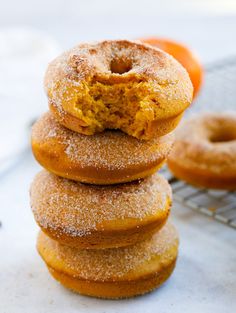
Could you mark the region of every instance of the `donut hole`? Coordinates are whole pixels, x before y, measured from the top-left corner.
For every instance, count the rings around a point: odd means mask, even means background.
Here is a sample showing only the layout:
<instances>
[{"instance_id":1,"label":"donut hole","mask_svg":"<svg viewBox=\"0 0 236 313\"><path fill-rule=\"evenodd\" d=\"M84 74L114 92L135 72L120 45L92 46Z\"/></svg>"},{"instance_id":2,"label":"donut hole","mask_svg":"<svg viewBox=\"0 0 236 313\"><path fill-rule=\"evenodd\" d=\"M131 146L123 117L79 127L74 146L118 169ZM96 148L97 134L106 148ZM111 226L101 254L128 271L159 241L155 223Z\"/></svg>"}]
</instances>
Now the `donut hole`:
<instances>
[{"instance_id":1,"label":"donut hole","mask_svg":"<svg viewBox=\"0 0 236 313\"><path fill-rule=\"evenodd\" d=\"M110 65L110 69L111 73L116 74L120 74L120 75L124 74L128 72L132 69L132 65L131 61L120 59L122 58L117 59L115 58L111 60Z\"/></svg>"},{"instance_id":2,"label":"donut hole","mask_svg":"<svg viewBox=\"0 0 236 313\"><path fill-rule=\"evenodd\" d=\"M233 132L228 130L228 131L221 132L217 133L211 135L209 139L211 141L209 142L216 143L220 143L229 142L235 140L236 140L236 134Z\"/></svg>"}]
</instances>

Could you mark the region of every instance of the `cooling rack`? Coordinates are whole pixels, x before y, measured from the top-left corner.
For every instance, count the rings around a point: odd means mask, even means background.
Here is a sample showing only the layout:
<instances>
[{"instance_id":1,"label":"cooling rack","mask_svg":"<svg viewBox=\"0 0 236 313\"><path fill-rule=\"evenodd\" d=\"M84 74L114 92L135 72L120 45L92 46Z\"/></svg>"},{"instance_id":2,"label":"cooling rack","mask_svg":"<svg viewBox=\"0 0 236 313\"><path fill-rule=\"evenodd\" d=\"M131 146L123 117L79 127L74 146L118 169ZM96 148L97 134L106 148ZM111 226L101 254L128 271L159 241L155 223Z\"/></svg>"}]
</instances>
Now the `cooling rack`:
<instances>
[{"instance_id":1,"label":"cooling rack","mask_svg":"<svg viewBox=\"0 0 236 313\"><path fill-rule=\"evenodd\" d=\"M186 113L186 117L202 111L217 111L215 112L231 111L236 109L236 56L224 60L210 64L205 67L205 77L203 87L201 92L197 99ZM218 191L209 190L207 189L195 188L173 177L166 167L164 167L161 172L169 181L172 186L174 200L187 207L209 216L216 220L236 229L236 192Z\"/></svg>"},{"instance_id":2,"label":"cooling rack","mask_svg":"<svg viewBox=\"0 0 236 313\"><path fill-rule=\"evenodd\" d=\"M211 217L216 220L236 229L236 192L218 191L200 188L196 188L188 184L173 177L166 167L159 172L167 178L172 187L174 201L178 202L184 206L197 211L201 213Z\"/></svg>"}]
</instances>

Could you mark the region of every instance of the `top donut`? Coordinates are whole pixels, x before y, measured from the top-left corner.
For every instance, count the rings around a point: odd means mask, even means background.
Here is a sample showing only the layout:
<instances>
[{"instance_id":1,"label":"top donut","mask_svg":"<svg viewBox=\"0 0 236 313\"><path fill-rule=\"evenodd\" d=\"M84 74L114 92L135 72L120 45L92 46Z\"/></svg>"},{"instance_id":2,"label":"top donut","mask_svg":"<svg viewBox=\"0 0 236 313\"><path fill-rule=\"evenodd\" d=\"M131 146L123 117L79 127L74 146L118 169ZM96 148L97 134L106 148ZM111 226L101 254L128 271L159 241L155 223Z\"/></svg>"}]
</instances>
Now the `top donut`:
<instances>
[{"instance_id":1,"label":"top donut","mask_svg":"<svg viewBox=\"0 0 236 313\"><path fill-rule=\"evenodd\" d=\"M169 133L177 126L182 114L192 101L193 88L189 76L185 69L172 57L163 51L148 45L126 40L116 40L87 44L81 44L62 54L49 64L45 77L45 88L48 96L50 109L61 124L70 129L86 135L92 135L107 129L119 129L128 134L137 138L146 140Z\"/></svg>"}]
</instances>

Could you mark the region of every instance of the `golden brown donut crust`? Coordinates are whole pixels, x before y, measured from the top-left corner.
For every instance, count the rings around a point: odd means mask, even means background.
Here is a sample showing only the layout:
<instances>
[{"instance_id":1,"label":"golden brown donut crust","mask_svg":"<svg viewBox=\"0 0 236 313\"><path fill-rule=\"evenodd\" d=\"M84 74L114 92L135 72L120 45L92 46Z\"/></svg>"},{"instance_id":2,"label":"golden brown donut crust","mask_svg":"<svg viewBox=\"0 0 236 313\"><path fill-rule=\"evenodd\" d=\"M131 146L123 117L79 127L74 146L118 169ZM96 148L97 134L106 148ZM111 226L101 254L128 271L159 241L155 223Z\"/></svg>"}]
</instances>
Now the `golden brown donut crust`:
<instances>
[{"instance_id":1,"label":"golden brown donut crust","mask_svg":"<svg viewBox=\"0 0 236 313\"><path fill-rule=\"evenodd\" d=\"M45 77L45 89L48 96L50 108L61 124L75 131L86 135L90 135L101 132L105 129L119 129L139 139L149 139L167 134L177 126L182 114L191 102L193 89L188 73L175 59L163 51L148 45L138 42L123 40L114 40L90 44L81 44L66 52L57 58L49 65Z\"/></svg>"},{"instance_id":2,"label":"golden brown donut crust","mask_svg":"<svg viewBox=\"0 0 236 313\"><path fill-rule=\"evenodd\" d=\"M66 178L87 183L98 184L113 184L130 181L142 178L152 174L161 167L168 155L173 144L174 138L173 133L159 138L155 138L149 141L139 140L135 138L118 131L108 131L91 136L86 136L72 131L60 125L49 111L41 117L33 126L31 139L33 152L35 157L41 165L49 171Z\"/></svg>"},{"instance_id":3,"label":"golden brown donut crust","mask_svg":"<svg viewBox=\"0 0 236 313\"><path fill-rule=\"evenodd\" d=\"M51 274L66 287L81 294L104 298L121 298L130 297L146 293L161 285L170 275L175 267L178 251L178 235L174 227L168 223L159 232L154 234L151 238L131 246L120 248L100 250L80 250L63 245L51 239L41 232L38 237L37 248L41 256L47 265Z\"/></svg>"},{"instance_id":4,"label":"golden brown donut crust","mask_svg":"<svg viewBox=\"0 0 236 313\"><path fill-rule=\"evenodd\" d=\"M113 186L104 186L86 185L61 178L42 170L35 178L31 186L30 197L31 195L31 205L34 215L36 221L44 232L54 239L62 243L79 248L105 248L125 246L132 244L150 237L153 233L161 228L165 223L169 214L172 198L171 189L167 181L162 176L155 174L143 180L125 184Z\"/></svg>"},{"instance_id":5,"label":"golden brown donut crust","mask_svg":"<svg viewBox=\"0 0 236 313\"><path fill-rule=\"evenodd\" d=\"M182 179L193 185L207 188L231 190L236 189L236 115L234 111L229 113L205 113L185 121L176 131L176 140L168 159L168 167L178 179Z\"/></svg>"}]
</instances>

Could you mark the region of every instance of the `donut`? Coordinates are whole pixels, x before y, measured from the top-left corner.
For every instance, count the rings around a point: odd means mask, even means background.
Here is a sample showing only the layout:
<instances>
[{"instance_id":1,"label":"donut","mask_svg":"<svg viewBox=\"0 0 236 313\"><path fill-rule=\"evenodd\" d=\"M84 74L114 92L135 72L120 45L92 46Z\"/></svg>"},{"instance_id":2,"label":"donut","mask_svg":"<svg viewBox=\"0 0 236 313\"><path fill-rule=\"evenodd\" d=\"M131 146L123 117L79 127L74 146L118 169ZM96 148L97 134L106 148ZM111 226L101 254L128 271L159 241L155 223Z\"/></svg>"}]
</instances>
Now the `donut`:
<instances>
[{"instance_id":1,"label":"donut","mask_svg":"<svg viewBox=\"0 0 236 313\"><path fill-rule=\"evenodd\" d=\"M113 299L120 298L126 298L147 293L161 285L171 274L175 266L178 252L178 235L174 227L170 224L166 224L159 232L154 234L151 238L128 247L98 250L81 250L63 245L53 240L42 232L38 235L37 247L38 251L48 268L53 277L66 287L78 293L85 295L102 298L109 298Z\"/></svg>"},{"instance_id":2,"label":"donut","mask_svg":"<svg viewBox=\"0 0 236 313\"><path fill-rule=\"evenodd\" d=\"M170 170L176 177L185 181L190 184L200 187L216 189L222 189L231 190L236 189L236 112L229 113L206 113L195 116L186 121L176 130L176 140L168 159L168 166Z\"/></svg>"},{"instance_id":3,"label":"donut","mask_svg":"<svg viewBox=\"0 0 236 313\"><path fill-rule=\"evenodd\" d=\"M35 178L31 186L30 194L32 210L36 221L41 228L47 235L63 244L78 248L97 249L125 246L130 245L145 239L161 228L165 223L169 214L172 198L171 189L166 179L159 175L155 174L143 180L125 184L106 186L87 185L62 178L43 170Z\"/></svg>"},{"instance_id":4,"label":"donut","mask_svg":"<svg viewBox=\"0 0 236 313\"><path fill-rule=\"evenodd\" d=\"M177 126L184 111L192 101L193 88L187 71L174 58L163 51L148 45L138 42L123 40L110 40L88 44L81 44L62 54L49 64L45 77L45 88L49 101L49 107L59 122L68 128L85 135L91 135L101 132L106 129L118 129L136 138L146 140L167 134Z\"/></svg>"},{"instance_id":5,"label":"donut","mask_svg":"<svg viewBox=\"0 0 236 313\"><path fill-rule=\"evenodd\" d=\"M37 121L32 130L32 149L35 157L41 165L49 171L66 178L82 182L96 184L114 184L131 181L142 178L152 174L161 167L167 156L173 144L174 136L170 134L147 141L139 140L120 131L107 131L91 136L83 135L72 131L60 125L58 121L53 117L52 113L46 113L42 118Z\"/></svg>"}]
</instances>

